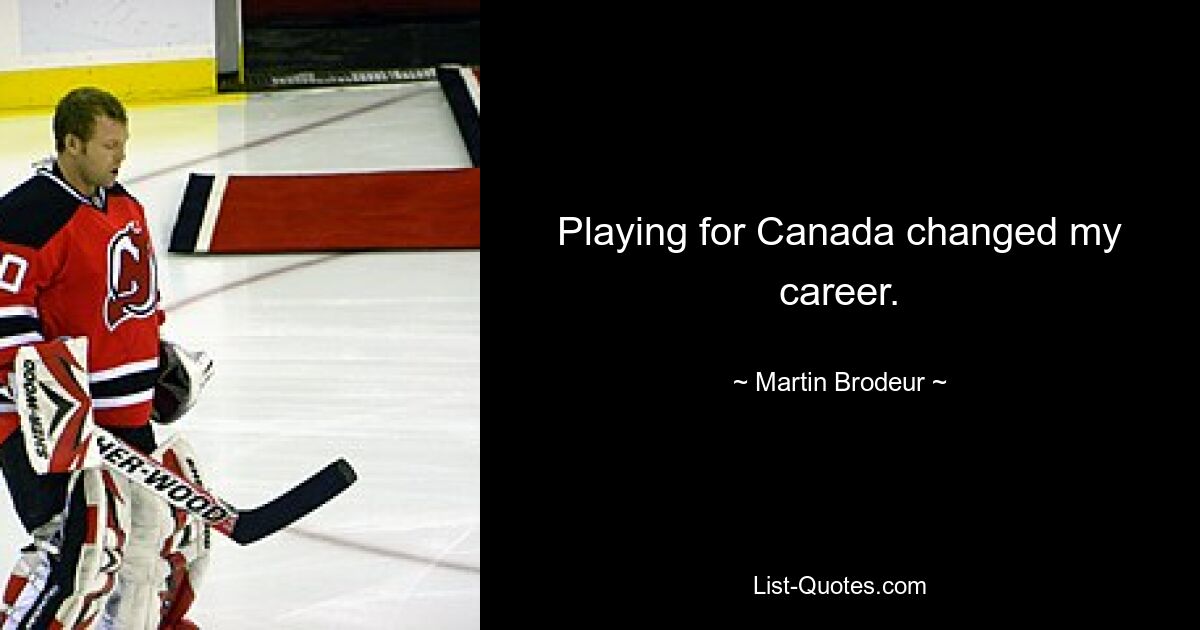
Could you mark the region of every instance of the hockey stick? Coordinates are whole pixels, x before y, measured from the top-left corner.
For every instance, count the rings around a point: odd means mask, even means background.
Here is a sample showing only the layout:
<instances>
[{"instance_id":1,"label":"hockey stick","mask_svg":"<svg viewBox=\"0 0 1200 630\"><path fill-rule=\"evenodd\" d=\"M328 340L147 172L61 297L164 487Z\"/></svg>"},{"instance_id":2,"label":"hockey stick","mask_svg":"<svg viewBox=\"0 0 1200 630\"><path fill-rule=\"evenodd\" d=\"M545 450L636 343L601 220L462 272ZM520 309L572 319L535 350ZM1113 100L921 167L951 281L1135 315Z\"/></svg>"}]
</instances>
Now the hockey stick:
<instances>
[{"instance_id":1,"label":"hockey stick","mask_svg":"<svg viewBox=\"0 0 1200 630\"><path fill-rule=\"evenodd\" d=\"M9 378L13 400L16 404L31 466L40 474L71 471L102 466L144 487L168 503L200 518L213 528L242 545L251 543L277 532L331 500L356 481L356 473L345 459L339 459L298 485L258 508L247 510L238 509L203 487L192 483L94 423L91 398L86 391L86 338L41 343L19 348L15 363L16 371Z\"/></svg>"},{"instance_id":2,"label":"hockey stick","mask_svg":"<svg viewBox=\"0 0 1200 630\"><path fill-rule=\"evenodd\" d=\"M151 491L168 503L199 517L214 529L243 545L257 541L286 527L338 495L357 480L356 474L346 459L339 459L298 485L260 507L248 510L238 509L209 491L176 474L152 458L138 451L103 428L97 426L92 428L92 438L104 466Z\"/></svg>"}]
</instances>

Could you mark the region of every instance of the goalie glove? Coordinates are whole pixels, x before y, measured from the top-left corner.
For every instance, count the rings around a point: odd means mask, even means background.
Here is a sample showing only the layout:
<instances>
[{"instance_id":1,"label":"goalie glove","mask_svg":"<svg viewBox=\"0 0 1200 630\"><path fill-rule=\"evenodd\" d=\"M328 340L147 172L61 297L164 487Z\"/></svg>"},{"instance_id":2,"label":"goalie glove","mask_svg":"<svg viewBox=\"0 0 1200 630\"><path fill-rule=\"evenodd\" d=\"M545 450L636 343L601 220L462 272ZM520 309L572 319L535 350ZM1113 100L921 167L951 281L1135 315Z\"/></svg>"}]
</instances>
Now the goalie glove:
<instances>
[{"instance_id":1,"label":"goalie glove","mask_svg":"<svg viewBox=\"0 0 1200 630\"><path fill-rule=\"evenodd\" d=\"M213 361L202 351L191 352L172 342L162 340L160 344L160 362L161 372L154 390L152 420L160 424L172 424L194 406L200 394L213 375Z\"/></svg>"}]
</instances>

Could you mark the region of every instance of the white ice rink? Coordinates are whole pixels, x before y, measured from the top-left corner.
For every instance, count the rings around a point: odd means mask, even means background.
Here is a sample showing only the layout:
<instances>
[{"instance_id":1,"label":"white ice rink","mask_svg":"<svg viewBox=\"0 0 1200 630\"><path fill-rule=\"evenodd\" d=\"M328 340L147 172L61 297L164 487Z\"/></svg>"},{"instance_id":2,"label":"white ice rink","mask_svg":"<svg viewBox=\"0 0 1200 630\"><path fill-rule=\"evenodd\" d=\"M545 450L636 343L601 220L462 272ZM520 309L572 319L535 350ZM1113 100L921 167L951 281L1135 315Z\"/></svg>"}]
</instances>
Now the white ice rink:
<instances>
[{"instance_id":1,"label":"white ice rink","mask_svg":"<svg viewBox=\"0 0 1200 630\"><path fill-rule=\"evenodd\" d=\"M280 93L194 103L131 107L129 157L119 179L147 208L159 254L161 288L168 318L164 336L211 353L218 372L199 404L179 424L205 462L211 487L237 506L255 507L338 457L345 456L360 474L358 483L325 507L272 537L243 548L215 533L212 562L190 617L205 630L284 629L478 628L480 624L480 252L222 256L168 255L167 244L189 172L319 172L470 167L470 161L438 84L432 83ZM29 163L53 152L49 112L0 116L0 187L7 191L30 175ZM5 491L0 493L0 571L5 577L25 537Z\"/></svg>"}]
</instances>

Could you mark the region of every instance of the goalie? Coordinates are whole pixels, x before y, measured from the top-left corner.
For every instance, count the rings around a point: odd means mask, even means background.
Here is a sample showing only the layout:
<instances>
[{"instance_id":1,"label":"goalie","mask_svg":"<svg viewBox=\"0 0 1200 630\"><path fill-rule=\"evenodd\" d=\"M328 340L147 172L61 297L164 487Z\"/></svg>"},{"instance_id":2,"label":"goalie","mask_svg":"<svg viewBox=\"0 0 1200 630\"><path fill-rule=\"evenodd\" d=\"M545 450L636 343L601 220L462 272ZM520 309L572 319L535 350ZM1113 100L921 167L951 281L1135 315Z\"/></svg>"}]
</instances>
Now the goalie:
<instances>
[{"instance_id":1,"label":"goalie","mask_svg":"<svg viewBox=\"0 0 1200 630\"><path fill-rule=\"evenodd\" d=\"M211 374L211 361L159 339L163 315L159 307L156 263L142 206L115 180L125 158L128 116L116 97L95 88L81 88L66 95L56 107L53 124L57 156L0 201L0 382L0 465L20 521L33 540L23 549L1 598L0 621L4 628L54 629L112 628L140 630L196 628L184 618L207 563L209 537L203 523L110 471L66 461L47 475L33 469L14 396L44 397L43 391L7 392L18 349L63 337L87 337L86 370L76 384L81 404L90 405L96 424L201 486L194 454L180 437L157 445L151 421L173 422L189 409Z\"/></svg>"}]
</instances>

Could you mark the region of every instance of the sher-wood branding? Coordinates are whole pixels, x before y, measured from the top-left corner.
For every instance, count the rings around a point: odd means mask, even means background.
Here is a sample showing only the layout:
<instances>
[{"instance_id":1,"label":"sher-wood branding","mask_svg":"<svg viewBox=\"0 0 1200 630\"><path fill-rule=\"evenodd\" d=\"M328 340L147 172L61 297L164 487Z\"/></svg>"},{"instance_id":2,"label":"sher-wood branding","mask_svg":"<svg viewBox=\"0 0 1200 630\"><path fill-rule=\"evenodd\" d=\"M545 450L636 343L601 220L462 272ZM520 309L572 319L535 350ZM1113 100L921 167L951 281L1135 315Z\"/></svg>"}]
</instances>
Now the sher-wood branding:
<instances>
[{"instance_id":1,"label":"sher-wood branding","mask_svg":"<svg viewBox=\"0 0 1200 630\"><path fill-rule=\"evenodd\" d=\"M102 457L116 468L125 472L130 479L137 481L169 502L194 514L213 524L226 520L233 512L203 491L193 487L167 471L147 456L124 446L103 432L96 432L96 443Z\"/></svg>"}]
</instances>

